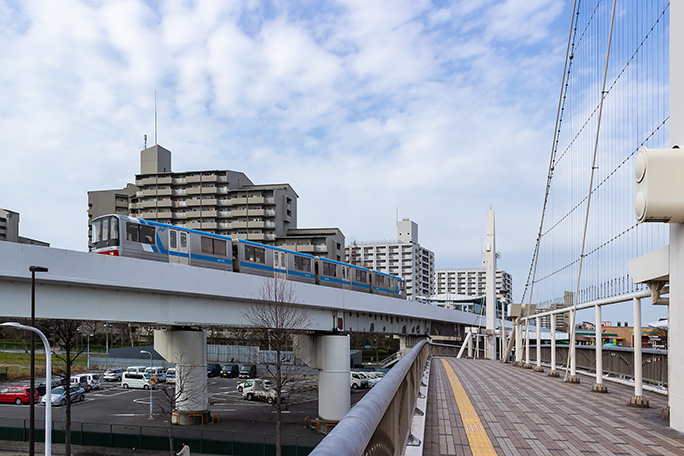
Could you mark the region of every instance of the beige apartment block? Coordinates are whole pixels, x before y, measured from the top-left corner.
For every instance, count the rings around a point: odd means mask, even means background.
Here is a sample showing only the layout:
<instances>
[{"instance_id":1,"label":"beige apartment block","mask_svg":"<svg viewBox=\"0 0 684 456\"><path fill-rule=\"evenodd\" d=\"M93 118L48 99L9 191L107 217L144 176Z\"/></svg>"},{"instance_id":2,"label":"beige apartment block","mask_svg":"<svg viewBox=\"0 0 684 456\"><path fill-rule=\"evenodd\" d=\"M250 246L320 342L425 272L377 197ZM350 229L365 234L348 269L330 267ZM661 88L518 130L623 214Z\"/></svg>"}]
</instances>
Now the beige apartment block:
<instances>
[{"instance_id":1,"label":"beige apartment block","mask_svg":"<svg viewBox=\"0 0 684 456\"><path fill-rule=\"evenodd\" d=\"M243 172L224 170L189 171L177 173L171 171L171 152L158 144L141 151L141 173L135 176L135 192L129 195L127 212L130 216L266 244L286 246L295 250L336 259L341 258L344 247L344 236L338 228L312 229L297 228L297 194L288 183L255 185ZM106 196L100 192L91 193L99 193L103 199L122 194L116 190ZM93 217L110 213L92 210ZM105 208L106 204L100 203L98 207Z\"/></svg>"},{"instance_id":2,"label":"beige apartment block","mask_svg":"<svg viewBox=\"0 0 684 456\"><path fill-rule=\"evenodd\" d=\"M129 183L125 188L112 190L92 191L88 191L88 250L91 250L91 228L93 219L103 215L112 214L129 215L129 206L131 199L135 197L138 187Z\"/></svg>"},{"instance_id":3,"label":"beige apartment block","mask_svg":"<svg viewBox=\"0 0 684 456\"><path fill-rule=\"evenodd\" d=\"M345 258L347 262L401 277L406 281L407 299L416 299L433 295L434 253L418 244L418 225L407 218L397 222L397 229L398 239L394 241L360 242L345 247Z\"/></svg>"},{"instance_id":4,"label":"beige apartment block","mask_svg":"<svg viewBox=\"0 0 684 456\"><path fill-rule=\"evenodd\" d=\"M486 272L484 268L479 269L471 268L455 268L451 269L440 269L435 272L434 283L436 294L441 295L445 295L449 294L454 295L480 297L485 295L486 279ZM496 288L497 300L508 303L512 303L512 276L508 273L502 270L496 270Z\"/></svg>"}]
</instances>

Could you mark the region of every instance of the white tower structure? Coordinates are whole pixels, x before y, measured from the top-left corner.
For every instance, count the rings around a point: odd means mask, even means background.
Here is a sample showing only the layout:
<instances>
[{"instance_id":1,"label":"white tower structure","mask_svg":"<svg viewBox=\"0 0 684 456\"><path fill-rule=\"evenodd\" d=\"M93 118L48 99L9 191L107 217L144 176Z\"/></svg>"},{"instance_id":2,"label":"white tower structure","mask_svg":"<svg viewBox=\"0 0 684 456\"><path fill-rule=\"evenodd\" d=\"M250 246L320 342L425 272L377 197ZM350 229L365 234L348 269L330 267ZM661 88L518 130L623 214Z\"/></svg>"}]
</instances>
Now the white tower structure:
<instances>
[{"instance_id":1,"label":"white tower structure","mask_svg":"<svg viewBox=\"0 0 684 456\"><path fill-rule=\"evenodd\" d=\"M496 257L495 234L495 223L494 210L491 209L487 211L487 230L484 255L486 275L485 295L486 309L486 327L487 331L485 351L485 358L493 360L496 358L496 337L495 333L496 309Z\"/></svg>"}]
</instances>

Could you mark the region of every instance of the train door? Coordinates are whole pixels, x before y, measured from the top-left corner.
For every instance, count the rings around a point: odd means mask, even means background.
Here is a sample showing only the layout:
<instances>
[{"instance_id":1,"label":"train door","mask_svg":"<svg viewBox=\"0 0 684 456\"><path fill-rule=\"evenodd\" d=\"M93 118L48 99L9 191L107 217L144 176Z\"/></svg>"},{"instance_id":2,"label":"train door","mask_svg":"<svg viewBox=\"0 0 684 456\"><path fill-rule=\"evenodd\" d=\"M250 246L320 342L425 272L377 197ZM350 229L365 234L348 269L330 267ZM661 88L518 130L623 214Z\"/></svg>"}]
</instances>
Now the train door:
<instances>
[{"instance_id":1,"label":"train door","mask_svg":"<svg viewBox=\"0 0 684 456\"><path fill-rule=\"evenodd\" d=\"M274 278L287 279L287 271L288 267L287 262L287 256L285 252L281 252L275 249L273 252Z\"/></svg>"},{"instance_id":2,"label":"train door","mask_svg":"<svg viewBox=\"0 0 684 456\"><path fill-rule=\"evenodd\" d=\"M343 284L343 288L347 289L351 289L351 283L350 268L347 266L341 266L342 280Z\"/></svg>"},{"instance_id":3,"label":"train door","mask_svg":"<svg viewBox=\"0 0 684 456\"><path fill-rule=\"evenodd\" d=\"M186 232L181 232L171 229L169 231L169 263L185 264L189 264L188 245L188 238Z\"/></svg>"}]
</instances>

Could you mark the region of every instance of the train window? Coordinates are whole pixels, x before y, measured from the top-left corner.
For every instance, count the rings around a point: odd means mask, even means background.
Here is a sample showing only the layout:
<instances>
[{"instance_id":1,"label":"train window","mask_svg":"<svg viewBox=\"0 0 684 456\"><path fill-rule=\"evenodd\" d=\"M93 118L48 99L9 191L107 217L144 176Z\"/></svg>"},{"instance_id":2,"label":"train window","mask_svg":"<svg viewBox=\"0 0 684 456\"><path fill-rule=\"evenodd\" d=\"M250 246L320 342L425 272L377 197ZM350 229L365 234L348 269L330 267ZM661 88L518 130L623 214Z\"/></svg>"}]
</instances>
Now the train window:
<instances>
[{"instance_id":1,"label":"train window","mask_svg":"<svg viewBox=\"0 0 684 456\"><path fill-rule=\"evenodd\" d=\"M155 228L151 226L144 226L144 225L139 227L140 231L140 242L148 244L155 244Z\"/></svg>"},{"instance_id":2,"label":"train window","mask_svg":"<svg viewBox=\"0 0 684 456\"><path fill-rule=\"evenodd\" d=\"M169 247L173 249L177 249L177 232L172 230L169 233Z\"/></svg>"},{"instance_id":3,"label":"train window","mask_svg":"<svg viewBox=\"0 0 684 456\"><path fill-rule=\"evenodd\" d=\"M280 254L281 260L281 264L282 268L288 269L287 268L286 256L284 252L281 252Z\"/></svg>"},{"instance_id":4,"label":"train window","mask_svg":"<svg viewBox=\"0 0 684 456\"><path fill-rule=\"evenodd\" d=\"M211 238L202 236L204 237L201 237L201 249L202 253L206 253L213 254L213 243Z\"/></svg>"},{"instance_id":5,"label":"train window","mask_svg":"<svg viewBox=\"0 0 684 456\"><path fill-rule=\"evenodd\" d=\"M214 252L213 252L215 255L226 256L226 241L218 239L214 239L213 242L213 248Z\"/></svg>"},{"instance_id":6,"label":"train window","mask_svg":"<svg viewBox=\"0 0 684 456\"><path fill-rule=\"evenodd\" d=\"M277 251L274 251L274 267L276 268L280 268L279 257L279 256Z\"/></svg>"},{"instance_id":7,"label":"train window","mask_svg":"<svg viewBox=\"0 0 684 456\"><path fill-rule=\"evenodd\" d=\"M323 274L327 276L334 277L336 277L336 265L333 263L324 262L323 265Z\"/></svg>"},{"instance_id":8,"label":"train window","mask_svg":"<svg viewBox=\"0 0 684 456\"><path fill-rule=\"evenodd\" d=\"M366 271L364 270L356 269L355 272L356 281L359 282L363 283L367 283L366 275Z\"/></svg>"},{"instance_id":9,"label":"train window","mask_svg":"<svg viewBox=\"0 0 684 456\"><path fill-rule=\"evenodd\" d=\"M294 259L294 266L296 270L303 271L311 271L311 258L299 256L295 256Z\"/></svg>"},{"instance_id":10,"label":"train window","mask_svg":"<svg viewBox=\"0 0 684 456\"><path fill-rule=\"evenodd\" d=\"M129 241L136 242L140 241L139 240L138 224L128 223L126 225L126 239Z\"/></svg>"},{"instance_id":11,"label":"train window","mask_svg":"<svg viewBox=\"0 0 684 456\"><path fill-rule=\"evenodd\" d=\"M180 233L180 246L183 250L187 249L187 234L185 233Z\"/></svg>"},{"instance_id":12,"label":"train window","mask_svg":"<svg viewBox=\"0 0 684 456\"><path fill-rule=\"evenodd\" d=\"M258 263L265 264L265 256L266 258L265 252L265 248L258 247L254 247L254 261Z\"/></svg>"}]
</instances>

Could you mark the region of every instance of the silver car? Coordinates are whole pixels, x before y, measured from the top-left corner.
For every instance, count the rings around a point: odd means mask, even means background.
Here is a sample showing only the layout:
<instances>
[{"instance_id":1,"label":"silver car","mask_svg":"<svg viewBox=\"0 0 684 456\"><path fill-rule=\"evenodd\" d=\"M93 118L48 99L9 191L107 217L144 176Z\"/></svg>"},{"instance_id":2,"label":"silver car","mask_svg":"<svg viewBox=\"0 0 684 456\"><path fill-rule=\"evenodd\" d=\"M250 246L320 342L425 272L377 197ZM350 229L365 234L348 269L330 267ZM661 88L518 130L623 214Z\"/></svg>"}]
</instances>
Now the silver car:
<instances>
[{"instance_id":1,"label":"silver car","mask_svg":"<svg viewBox=\"0 0 684 456\"><path fill-rule=\"evenodd\" d=\"M54 407L60 405L62 406L66 405L66 388L63 386L58 386L51 390L51 402ZM72 403L80 401L84 401L85 397L85 390L81 387L71 387L70 390L71 401ZM40 403L45 404L48 396L43 396Z\"/></svg>"}]
</instances>

